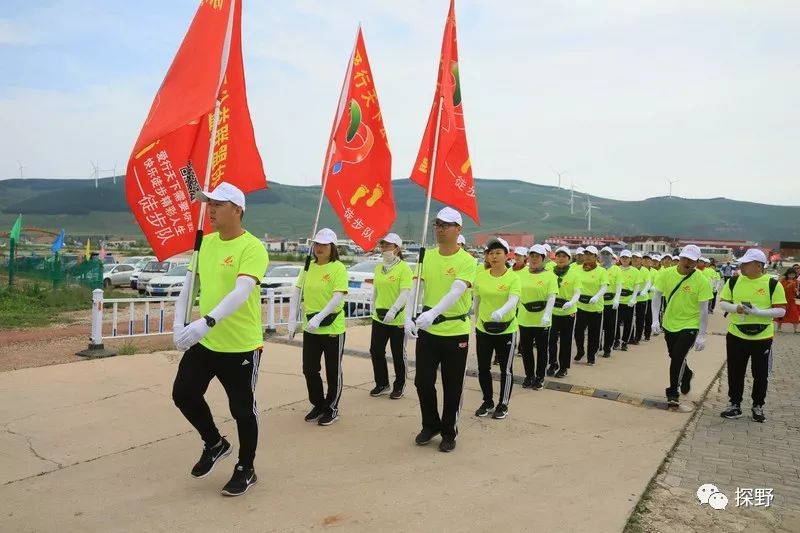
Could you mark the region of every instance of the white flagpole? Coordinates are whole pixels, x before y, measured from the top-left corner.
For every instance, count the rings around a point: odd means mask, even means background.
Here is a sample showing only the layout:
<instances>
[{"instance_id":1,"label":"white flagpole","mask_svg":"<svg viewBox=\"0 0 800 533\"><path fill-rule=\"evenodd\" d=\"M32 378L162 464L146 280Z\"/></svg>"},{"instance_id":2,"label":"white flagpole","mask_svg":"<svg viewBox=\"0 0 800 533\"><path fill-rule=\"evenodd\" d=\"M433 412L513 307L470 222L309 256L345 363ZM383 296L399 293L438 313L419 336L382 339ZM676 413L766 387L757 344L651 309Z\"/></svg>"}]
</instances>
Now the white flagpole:
<instances>
[{"instance_id":1,"label":"white flagpole","mask_svg":"<svg viewBox=\"0 0 800 533\"><path fill-rule=\"evenodd\" d=\"M219 120L221 101L219 97L219 92L223 82L229 59L236 0L231 0L225 36L222 51L220 65L220 73L215 94L216 96L207 160L204 178L203 191L208 191L210 181L215 143ZM189 298L183 324L188 325L191 321L192 312L196 297L197 281L197 272L199 253L203 237L203 232L207 205L205 201L200 203L200 215L197 228L194 247L190 263L191 275L188 290Z\"/></svg>"}]
</instances>

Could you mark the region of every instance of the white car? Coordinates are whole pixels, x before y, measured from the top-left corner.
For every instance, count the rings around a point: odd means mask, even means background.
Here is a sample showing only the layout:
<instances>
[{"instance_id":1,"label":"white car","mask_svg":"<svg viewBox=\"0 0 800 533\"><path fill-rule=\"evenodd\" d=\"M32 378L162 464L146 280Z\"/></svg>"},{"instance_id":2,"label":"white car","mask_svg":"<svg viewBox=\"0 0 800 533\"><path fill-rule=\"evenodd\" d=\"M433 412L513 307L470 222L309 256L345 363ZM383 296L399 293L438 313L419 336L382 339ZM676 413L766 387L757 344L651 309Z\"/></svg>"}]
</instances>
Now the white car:
<instances>
[{"instance_id":1,"label":"white car","mask_svg":"<svg viewBox=\"0 0 800 533\"><path fill-rule=\"evenodd\" d=\"M173 268L164 274L153 278L149 280L144 291L145 295L149 297L164 296L178 296L182 288L188 268L187 265L181 265Z\"/></svg>"},{"instance_id":2,"label":"white car","mask_svg":"<svg viewBox=\"0 0 800 533\"><path fill-rule=\"evenodd\" d=\"M373 282L375 269L382 261L368 260L353 265L348 268L348 285L350 289L371 288ZM414 273L416 267L416 262L409 262L408 264Z\"/></svg>"},{"instance_id":3,"label":"white car","mask_svg":"<svg viewBox=\"0 0 800 533\"><path fill-rule=\"evenodd\" d=\"M268 270L266 274L262 279L261 286L261 295L266 294L266 290L270 288L289 287L293 286L303 269L303 265L276 265Z\"/></svg>"},{"instance_id":4,"label":"white car","mask_svg":"<svg viewBox=\"0 0 800 533\"><path fill-rule=\"evenodd\" d=\"M177 266L186 266L189 260L176 260L172 259L167 261L151 261L139 272L137 277L132 276L131 283L132 287L136 281L136 288L141 296L146 293L147 286L151 279L164 275Z\"/></svg>"},{"instance_id":5,"label":"white car","mask_svg":"<svg viewBox=\"0 0 800 533\"><path fill-rule=\"evenodd\" d=\"M103 283L104 287L128 286L130 284L131 276L135 271L134 265L124 264L110 264L103 266Z\"/></svg>"}]
</instances>

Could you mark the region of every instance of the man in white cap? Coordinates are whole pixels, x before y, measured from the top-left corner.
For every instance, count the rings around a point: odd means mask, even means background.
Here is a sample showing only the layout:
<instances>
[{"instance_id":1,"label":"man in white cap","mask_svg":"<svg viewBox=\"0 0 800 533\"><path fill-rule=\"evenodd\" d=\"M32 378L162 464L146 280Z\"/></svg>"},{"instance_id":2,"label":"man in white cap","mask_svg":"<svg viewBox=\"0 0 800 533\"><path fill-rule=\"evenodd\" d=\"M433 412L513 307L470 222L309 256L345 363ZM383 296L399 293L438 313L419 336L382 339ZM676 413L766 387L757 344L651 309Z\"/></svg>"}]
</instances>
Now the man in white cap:
<instances>
[{"instance_id":1,"label":"man in white cap","mask_svg":"<svg viewBox=\"0 0 800 533\"><path fill-rule=\"evenodd\" d=\"M660 308L662 295L666 300L663 322L664 336L671 361L669 370L670 384L666 391L667 402L670 408L677 408L679 404L679 393L685 395L690 392L693 373L686 363L688 352L693 346L696 351L701 351L705 348L708 317L708 301L712 296L711 288L706 278L696 270L696 264L701 255L699 247L692 245L687 245L681 250L679 263L675 269L668 269L659 278L653 294L652 306L655 311ZM652 327L654 332L659 332L658 314L654 311Z\"/></svg>"},{"instance_id":2,"label":"man in white cap","mask_svg":"<svg viewBox=\"0 0 800 533\"><path fill-rule=\"evenodd\" d=\"M637 299L636 312L637 317L636 322L635 340L634 344L639 344L642 340L646 341L650 341L652 320L651 305L652 294L650 292L655 272L652 268L652 256L650 252L643 252L640 270L642 288ZM641 322L638 316L641 314Z\"/></svg>"},{"instance_id":3,"label":"man in white cap","mask_svg":"<svg viewBox=\"0 0 800 533\"><path fill-rule=\"evenodd\" d=\"M579 361L587 354L587 364L591 366L595 364L600 345L600 340L603 312L603 296L608 288L608 274L607 270L597 265L598 250L593 246L589 246L584 249L582 267L577 272L580 279L580 292L574 334L577 350L574 360ZM588 328L588 340L584 351L584 335Z\"/></svg>"},{"instance_id":4,"label":"man in white cap","mask_svg":"<svg viewBox=\"0 0 800 533\"><path fill-rule=\"evenodd\" d=\"M619 292L611 303L618 306L617 329L613 348L623 351L628 351L628 343L632 340L633 332L633 313L639 290L639 272L631 265L632 253L626 249L619 253L620 262L617 282L620 287Z\"/></svg>"},{"instance_id":5,"label":"man in white cap","mask_svg":"<svg viewBox=\"0 0 800 533\"><path fill-rule=\"evenodd\" d=\"M240 448L238 461L232 477L222 490L222 495L235 496L243 494L257 481L254 464L258 435L258 413L255 397L255 387L263 342L260 291L260 283L268 264L268 254L262 242L241 227L245 208L245 197L240 189L223 181L213 191L197 193L198 200L208 203L208 211L214 232L203 237L197 264L199 284L201 288L199 305L201 317L184 327L184 319L189 301L188 282L193 273L189 271L175 306L174 340L176 347L184 353L179 365L172 392L174 402L205 442L201 457L191 470L192 477L201 478L209 474L217 463L231 454L232 446L219 432L204 396L210 382L216 376L227 393L231 413L237 424Z\"/></svg>"},{"instance_id":6,"label":"man in white cap","mask_svg":"<svg viewBox=\"0 0 800 533\"><path fill-rule=\"evenodd\" d=\"M728 391L730 406L720 414L724 418L738 418L742 416L741 406L748 360L750 360L753 378L752 401L752 417L756 422L765 423L763 408L766 397L774 331L773 321L784 316L787 302L783 286L763 271L768 259L762 250L750 248L738 261L741 267L741 275L730 279L722 290L720 307L730 314L726 343L728 371Z\"/></svg>"},{"instance_id":7,"label":"man in white cap","mask_svg":"<svg viewBox=\"0 0 800 533\"><path fill-rule=\"evenodd\" d=\"M423 295L423 311L414 321L411 312L406 313L405 332L409 337L416 338L416 369L415 384L419 399L422 418L422 428L415 441L418 446L428 444L436 435L441 434L440 452L449 452L455 449L458 432L457 424L462 398L468 350L470 324L468 317L472 302L469 288L473 285L476 273L476 261L456 243L462 227L462 216L452 208L445 207L437 214L434 224L438 247L422 255L421 280L415 281ZM436 386L437 371L441 364L443 404L441 416L438 407ZM406 309L414 310L414 292L412 289Z\"/></svg>"}]
</instances>

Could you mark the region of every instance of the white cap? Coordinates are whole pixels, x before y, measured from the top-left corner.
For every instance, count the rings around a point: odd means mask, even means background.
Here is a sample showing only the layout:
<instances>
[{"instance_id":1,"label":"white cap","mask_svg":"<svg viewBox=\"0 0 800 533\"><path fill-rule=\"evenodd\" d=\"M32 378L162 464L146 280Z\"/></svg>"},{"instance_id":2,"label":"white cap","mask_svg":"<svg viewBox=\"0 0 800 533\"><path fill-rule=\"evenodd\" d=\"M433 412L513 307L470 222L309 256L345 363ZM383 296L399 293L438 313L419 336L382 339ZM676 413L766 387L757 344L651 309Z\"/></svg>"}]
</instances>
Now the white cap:
<instances>
[{"instance_id":1,"label":"white cap","mask_svg":"<svg viewBox=\"0 0 800 533\"><path fill-rule=\"evenodd\" d=\"M466 245L466 240L464 236L463 235L459 235L457 239L457 244L461 244Z\"/></svg>"},{"instance_id":2,"label":"white cap","mask_svg":"<svg viewBox=\"0 0 800 533\"><path fill-rule=\"evenodd\" d=\"M652 258L654 254L653 253L648 251L649 252L644 252L642 255L642 257Z\"/></svg>"},{"instance_id":3,"label":"white cap","mask_svg":"<svg viewBox=\"0 0 800 533\"><path fill-rule=\"evenodd\" d=\"M389 233L381 239L381 242L385 242L397 245L398 247L402 247L402 240L398 234L394 233Z\"/></svg>"},{"instance_id":4,"label":"white cap","mask_svg":"<svg viewBox=\"0 0 800 533\"><path fill-rule=\"evenodd\" d=\"M583 254L585 250L584 249L583 247L578 247L575 252L576 256L577 255Z\"/></svg>"},{"instance_id":5,"label":"white cap","mask_svg":"<svg viewBox=\"0 0 800 533\"><path fill-rule=\"evenodd\" d=\"M701 258L701 252L699 248L695 245L690 244L683 247L678 257L685 257L691 260L696 261Z\"/></svg>"},{"instance_id":6,"label":"white cap","mask_svg":"<svg viewBox=\"0 0 800 533\"><path fill-rule=\"evenodd\" d=\"M638 258L642 258L642 254L639 252L634 252L633 254L632 252L632 257Z\"/></svg>"},{"instance_id":7,"label":"white cap","mask_svg":"<svg viewBox=\"0 0 800 533\"><path fill-rule=\"evenodd\" d=\"M516 255L527 256L528 254L528 249L524 247L515 247L514 250L514 254Z\"/></svg>"},{"instance_id":8,"label":"white cap","mask_svg":"<svg viewBox=\"0 0 800 533\"><path fill-rule=\"evenodd\" d=\"M600 249L600 253L607 253L613 255L614 255L614 253L612 249L608 246L606 246Z\"/></svg>"},{"instance_id":9,"label":"white cap","mask_svg":"<svg viewBox=\"0 0 800 533\"><path fill-rule=\"evenodd\" d=\"M334 231L328 228L323 228L317 232L313 240L314 243L323 244L337 244L337 237Z\"/></svg>"},{"instance_id":10,"label":"white cap","mask_svg":"<svg viewBox=\"0 0 800 533\"><path fill-rule=\"evenodd\" d=\"M460 226L464 225L463 224L462 217L460 213L454 209L448 207L444 207L436 214L436 219L440 220L444 222L452 223L456 223Z\"/></svg>"},{"instance_id":11,"label":"white cap","mask_svg":"<svg viewBox=\"0 0 800 533\"><path fill-rule=\"evenodd\" d=\"M544 248L548 253L552 251L552 249L550 245L546 243L545 243L542 245Z\"/></svg>"},{"instance_id":12,"label":"white cap","mask_svg":"<svg viewBox=\"0 0 800 533\"><path fill-rule=\"evenodd\" d=\"M767 264L767 258L763 251L756 249L748 249L744 255L736 261L740 264L748 263L754 261L759 262L763 264Z\"/></svg>"},{"instance_id":13,"label":"white cap","mask_svg":"<svg viewBox=\"0 0 800 533\"><path fill-rule=\"evenodd\" d=\"M569 248L565 246L560 246L562 247L557 248L555 254L556 252L556 256L559 253L563 253L567 254L571 259L572 255L572 254Z\"/></svg>"},{"instance_id":14,"label":"white cap","mask_svg":"<svg viewBox=\"0 0 800 533\"><path fill-rule=\"evenodd\" d=\"M700 257L698 260L698 261L711 264L710 263L709 259L708 259L704 257Z\"/></svg>"},{"instance_id":15,"label":"white cap","mask_svg":"<svg viewBox=\"0 0 800 533\"><path fill-rule=\"evenodd\" d=\"M675 261L679 260L679 256L675 255L672 255L672 260Z\"/></svg>"},{"instance_id":16,"label":"white cap","mask_svg":"<svg viewBox=\"0 0 800 533\"><path fill-rule=\"evenodd\" d=\"M654 261L659 261L661 260L661 256L659 254L655 253L654 253L650 255L651 259L656 260Z\"/></svg>"},{"instance_id":17,"label":"white cap","mask_svg":"<svg viewBox=\"0 0 800 533\"><path fill-rule=\"evenodd\" d=\"M227 182L222 182L211 192L200 191L196 193L196 198L202 202L208 202L209 200L222 201L228 201L242 208L243 212L245 209L245 197L243 192L235 186Z\"/></svg>"},{"instance_id":18,"label":"white cap","mask_svg":"<svg viewBox=\"0 0 800 533\"><path fill-rule=\"evenodd\" d=\"M590 253L588 254L598 255L598 251L596 247L591 245L589 246L588 246L584 249L584 253Z\"/></svg>"},{"instance_id":19,"label":"white cap","mask_svg":"<svg viewBox=\"0 0 800 533\"><path fill-rule=\"evenodd\" d=\"M632 254L630 250L624 249L626 250L622 250L619 255L620 258L624 257L628 257L628 258L632 257Z\"/></svg>"},{"instance_id":20,"label":"white cap","mask_svg":"<svg viewBox=\"0 0 800 533\"><path fill-rule=\"evenodd\" d=\"M535 253L546 257L547 253L546 249L543 245L535 244L528 251L528 255Z\"/></svg>"},{"instance_id":21,"label":"white cap","mask_svg":"<svg viewBox=\"0 0 800 533\"><path fill-rule=\"evenodd\" d=\"M494 244L498 244L503 247L503 248L507 254L510 250L510 247L507 241L499 237L493 237L488 240L486 244L486 251Z\"/></svg>"}]
</instances>

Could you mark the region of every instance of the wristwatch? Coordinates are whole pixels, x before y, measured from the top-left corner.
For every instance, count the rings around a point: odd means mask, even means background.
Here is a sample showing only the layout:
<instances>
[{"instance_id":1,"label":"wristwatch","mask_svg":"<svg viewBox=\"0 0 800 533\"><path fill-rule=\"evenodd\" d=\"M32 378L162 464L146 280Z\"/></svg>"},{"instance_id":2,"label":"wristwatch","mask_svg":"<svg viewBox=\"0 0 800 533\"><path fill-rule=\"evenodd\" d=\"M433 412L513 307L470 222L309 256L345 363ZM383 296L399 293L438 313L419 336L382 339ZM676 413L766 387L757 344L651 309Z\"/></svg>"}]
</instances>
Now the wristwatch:
<instances>
[{"instance_id":1,"label":"wristwatch","mask_svg":"<svg viewBox=\"0 0 800 533\"><path fill-rule=\"evenodd\" d=\"M204 318L206 323L209 328L213 328L216 324L216 320L212 317L208 315L206 315L202 318Z\"/></svg>"}]
</instances>

